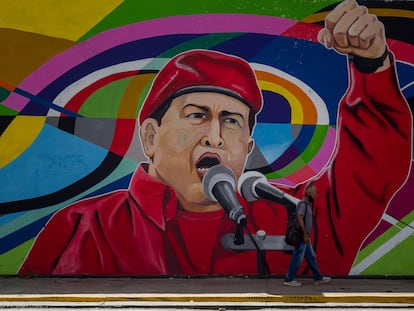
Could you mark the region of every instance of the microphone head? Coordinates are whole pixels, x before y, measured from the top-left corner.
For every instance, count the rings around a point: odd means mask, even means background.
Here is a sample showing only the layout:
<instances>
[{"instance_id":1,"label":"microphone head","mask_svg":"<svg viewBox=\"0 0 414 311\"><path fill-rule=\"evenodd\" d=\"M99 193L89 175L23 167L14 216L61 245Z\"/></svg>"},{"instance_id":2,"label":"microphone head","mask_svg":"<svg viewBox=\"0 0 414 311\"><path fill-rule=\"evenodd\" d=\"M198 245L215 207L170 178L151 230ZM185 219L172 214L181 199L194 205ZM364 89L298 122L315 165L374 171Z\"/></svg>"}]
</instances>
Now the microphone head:
<instances>
[{"instance_id":1,"label":"microphone head","mask_svg":"<svg viewBox=\"0 0 414 311\"><path fill-rule=\"evenodd\" d=\"M221 165L216 165L208 169L207 173L203 176L203 186L204 192L208 198L212 200L217 202L217 200L213 193L213 189L215 185L219 182L228 182L234 190L236 183L236 179L235 175L231 169L225 166Z\"/></svg>"},{"instance_id":2,"label":"microphone head","mask_svg":"<svg viewBox=\"0 0 414 311\"><path fill-rule=\"evenodd\" d=\"M241 175L238 181L238 187L239 193L243 196L245 200L249 202L255 201L260 198L259 197L256 192L255 188L257 184L257 183L261 182L266 183L268 182L266 178L262 173L255 171L250 171Z\"/></svg>"}]
</instances>

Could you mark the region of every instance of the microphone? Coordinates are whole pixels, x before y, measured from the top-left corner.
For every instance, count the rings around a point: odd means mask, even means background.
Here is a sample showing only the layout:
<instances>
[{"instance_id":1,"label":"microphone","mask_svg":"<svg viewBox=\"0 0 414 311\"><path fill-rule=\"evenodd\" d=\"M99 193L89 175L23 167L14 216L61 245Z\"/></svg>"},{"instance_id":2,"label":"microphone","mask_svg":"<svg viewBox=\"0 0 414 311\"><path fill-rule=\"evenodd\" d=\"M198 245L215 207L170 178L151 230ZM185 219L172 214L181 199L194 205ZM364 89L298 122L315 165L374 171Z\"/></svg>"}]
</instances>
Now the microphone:
<instances>
[{"instance_id":1,"label":"microphone","mask_svg":"<svg viewBox=\"0 0 414 311\"><path fill-rule=\"evenodd\" d=\"M255 171L250 171L241 175L238 182L238 189L241 194L247 201L251 202L256 200L260 198L281 203L293 204L296 206L300 200L297 198L288 194L274 186L271 185L263 174L259 172Z\"/></svg>"},{"instance_id":2,"label":"microphone","mask_svg":"<svg viewBox=\"0 0 414 311\"><path fill-rule=\"evenodd\" d=\"M203 188L207 197L214 201L218 202L224 208L230 219L234 221L238 224L246 225L246 217L243 208L238 200L235 190L236 181L236 177L231 169L222 165L217 165L208 169L207 173L203 176Z\"/></svg>"}]
</instances>

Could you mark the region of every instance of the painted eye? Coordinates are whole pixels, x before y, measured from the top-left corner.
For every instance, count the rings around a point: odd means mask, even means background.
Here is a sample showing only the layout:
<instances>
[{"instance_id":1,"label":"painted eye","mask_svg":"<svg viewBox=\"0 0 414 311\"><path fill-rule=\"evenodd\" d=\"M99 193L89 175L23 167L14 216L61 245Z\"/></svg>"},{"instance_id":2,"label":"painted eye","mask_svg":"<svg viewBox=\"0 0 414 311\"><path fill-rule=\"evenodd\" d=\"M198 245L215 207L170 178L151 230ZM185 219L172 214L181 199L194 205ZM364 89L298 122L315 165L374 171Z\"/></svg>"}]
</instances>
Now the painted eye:
<instances>
[{"instance_id":1,"label":"painted eye","mask_svg":"<svg viewBox=\"0 0 414 311\"><path fill-rule=\"evenodd\" d=\"M228 123L240 126L240 123L237 119L233 118L227 118L224 120L227 124Z\"/></svg>"},{"instance_id":2,"label":"painted eye","mask_svg":"<svg viewBox=\"0 0 414 311\"><path fill-rule=\"evenodd\" d=\"M191 113L186 116L189 118L193 118L197 119L206 118L206 114L201 112L194 112L196 113Z\"/></svg>"}]
</instances>

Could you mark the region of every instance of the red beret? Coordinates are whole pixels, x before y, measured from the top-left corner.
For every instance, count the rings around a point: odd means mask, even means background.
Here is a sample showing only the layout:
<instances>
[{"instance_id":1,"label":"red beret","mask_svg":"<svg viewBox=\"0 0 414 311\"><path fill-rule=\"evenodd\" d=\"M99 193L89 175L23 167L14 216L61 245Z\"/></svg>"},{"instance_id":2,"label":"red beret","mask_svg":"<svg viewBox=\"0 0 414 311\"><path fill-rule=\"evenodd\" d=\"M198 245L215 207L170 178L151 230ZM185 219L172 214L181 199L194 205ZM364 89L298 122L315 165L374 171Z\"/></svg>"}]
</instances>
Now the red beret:
<instances>
[{"instance_id":1,"label":"red beret","mask_svg":"<svg viewBox=\"0 0 414 311\"><path fill-rule=\"evenodd\" d=\"M195 92L206 91L222 93L236 98L244 103L252 109L255 113L259 112L262 106L262 94L259 88L255 74L250 65L244 60L238 57L214 51L206 50L193 50L179 54L174 57L160 70L155 78L148 94L141 109L139 120L140 124L154 113L158 107L162 105L167 101L186 93Z\"/></svg>"}]
</instances>

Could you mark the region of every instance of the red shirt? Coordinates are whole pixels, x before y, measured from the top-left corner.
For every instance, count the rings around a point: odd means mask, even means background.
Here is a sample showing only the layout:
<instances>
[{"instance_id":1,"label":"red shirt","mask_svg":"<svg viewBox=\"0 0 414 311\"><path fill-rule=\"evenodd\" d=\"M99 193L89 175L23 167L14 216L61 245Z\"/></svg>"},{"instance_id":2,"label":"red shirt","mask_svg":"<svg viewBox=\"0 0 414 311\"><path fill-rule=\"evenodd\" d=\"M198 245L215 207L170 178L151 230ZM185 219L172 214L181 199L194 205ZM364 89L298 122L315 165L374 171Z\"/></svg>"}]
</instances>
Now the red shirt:
<instances>
[{"instance_id":1,"label":"red shirt","mask_svg":"<svg viewBox=\"0 0 414 311\"><path fill-rule=\"evenodd\" d=\"M122 190L78 202L57 212L51 219L37 238L19 273L58 274L149 275L212 275L257 274L257 257L254 251L238 252L224 249L221 240L225 233L235 233L235 225L222 210L216 212L197 214L178 210L174 191L147 175L144 164L139 167L134 175L128 190ZM406 179L411 163L411 133L412 123L410 110L399 89L394 69L367 75L360 73L350 66L350 86L340 105L337 122L338 128L337 147L330 163L314 180L320 194L315 204L318 235L316 251L320 268L326 274L347 275L362 242L380 221L390 199ZM286 226L287 214L284 206L263 200L248 203L239 198L246 211L248 231L254 233L259 229L265 230L268 235L283 235ZM290 256L281 251L267 251L266 257L272 274L285 274ZM285 189L297 197L302 196L303 185L299 185L294 189Z\"/></svg>"}]
</instances>

